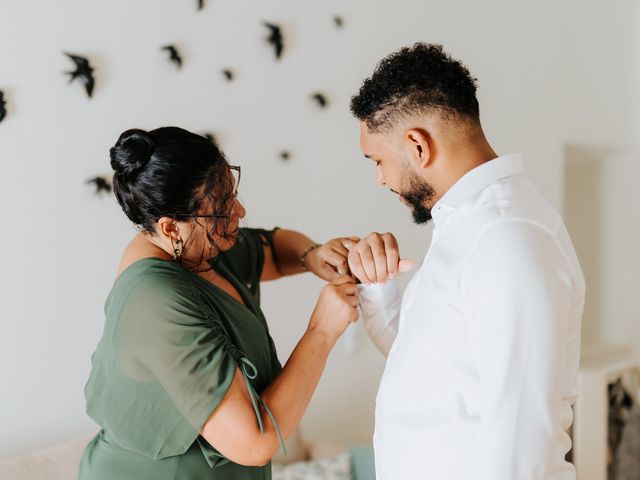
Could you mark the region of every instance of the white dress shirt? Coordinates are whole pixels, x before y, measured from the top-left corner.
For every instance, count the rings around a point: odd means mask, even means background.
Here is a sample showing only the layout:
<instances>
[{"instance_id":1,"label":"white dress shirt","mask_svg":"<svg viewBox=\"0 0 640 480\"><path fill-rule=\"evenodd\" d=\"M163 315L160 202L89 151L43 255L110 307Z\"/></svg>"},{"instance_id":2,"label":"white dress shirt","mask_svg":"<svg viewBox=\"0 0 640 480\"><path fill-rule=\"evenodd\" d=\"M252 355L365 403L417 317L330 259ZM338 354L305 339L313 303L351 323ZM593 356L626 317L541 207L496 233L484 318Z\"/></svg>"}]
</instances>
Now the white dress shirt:
<instances>
[{"instance_id":1,"label":"white dress shirt","mask_svg":"<svg viewBox=\"0 0 640 480\"><path fill-rule=\"evenodd\" d=\"M567 432L572 422L572 405L575 400L585 283L574 249L561 218L522 173L522 158L517 154L494 159L468 172L432 207L434 230L430 250L402 296L394 280L384 285L360 286L363 323L374 342L388 357L376 400L376 422L374 442L377 480L575 480L575 469L564 459L572 444Z\"/></svg>"}]
</instances>

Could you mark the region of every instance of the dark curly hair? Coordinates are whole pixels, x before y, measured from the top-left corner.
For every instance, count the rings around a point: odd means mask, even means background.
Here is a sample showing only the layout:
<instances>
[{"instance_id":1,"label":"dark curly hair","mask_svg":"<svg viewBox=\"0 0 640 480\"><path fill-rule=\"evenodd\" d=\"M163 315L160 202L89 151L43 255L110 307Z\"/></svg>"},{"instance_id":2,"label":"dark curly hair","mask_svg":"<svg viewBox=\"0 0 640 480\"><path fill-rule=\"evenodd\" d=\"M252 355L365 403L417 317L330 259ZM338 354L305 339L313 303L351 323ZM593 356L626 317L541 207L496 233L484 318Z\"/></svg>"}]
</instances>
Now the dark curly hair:
<instances>
[{"instance_id":1,"label":"dark curly hair","mask_svg":"<svg viewBox=\"0 0 640 480\"><path fill-rule=\"evenodd\" d=\"M226 213L234 201L233 182L226 157L215 143L199 135L177 127L164 127L149 131L131 129L123 132L110 150L111 165L114 171L113 182L115 196L127 217L143 231L153 233L158 219L165 216L179 220L191 219L198 211L206 199L211 203L214 214ZM213 219L214 224L227 228L229 222L228 218ZM207 230L207 239L214 246L213 231ZM195 222L206 228L205 224L196 218Z\"/></svg>"},{"instance_id":2,"label":"dark curly hair","mask_svg":"<svg viewBox=\"0 0 640 480\"><path fill-rule=\"evenodd\" d=\"M463 64L446 53L441 45L421 43L417 43L410 47L406 47L384 58L377 66L372 76L364 81L359 91L351 100L351 110L355 117L364 122L373 131L383 131L391 128L398 119L417 113L438 112L443 118L469 121L479 124L479 105L476 97L477 81Z\"/></svg>"}]
</instances>

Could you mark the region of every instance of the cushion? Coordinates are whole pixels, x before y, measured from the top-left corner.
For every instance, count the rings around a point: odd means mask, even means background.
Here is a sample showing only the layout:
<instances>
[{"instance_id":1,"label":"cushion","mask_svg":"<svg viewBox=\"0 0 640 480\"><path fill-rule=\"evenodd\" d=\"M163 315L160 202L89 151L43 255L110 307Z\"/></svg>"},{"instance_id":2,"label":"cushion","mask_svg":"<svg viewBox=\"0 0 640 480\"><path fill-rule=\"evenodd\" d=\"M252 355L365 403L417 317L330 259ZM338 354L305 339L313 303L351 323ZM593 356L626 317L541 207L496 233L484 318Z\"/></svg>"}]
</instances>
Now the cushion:
<instances>
[{"instance_id":1,"label":"cushion","mask_svg":"<svg viewBox=\"0 0 640 480\"><path fill-rule=\"evenodd\" d=\"M273 465L273 480L352 480L350 455L347 452L334 457L321 459L305 462L301 462L288 465Z\"/></svg>"},{"instance_id":2,"label":"cushion","mask_svg":"<svg viewBox=\"0 0 640 480\"><path fill-rule=\"evenodd\" d=\"M307 446L303 440L301 435L299 429L296 429L293 434L288 437L285 442L287 454L283 455L279 449L278 452L272 459L272 463L282 464L284 465L304 461L309 459L308 450Z\"/></svg>"},{"instance_id":3,"label":"cushion","mask_svg":"<svg viewBox=\"0 0 640 480\"><path fill-rule=\"evenodd\" d=\"M79 463L85 447L95 434L84 436L69 442L15 457L0 459L0 480L76 480Z\"/></svg>"}]
</instances>

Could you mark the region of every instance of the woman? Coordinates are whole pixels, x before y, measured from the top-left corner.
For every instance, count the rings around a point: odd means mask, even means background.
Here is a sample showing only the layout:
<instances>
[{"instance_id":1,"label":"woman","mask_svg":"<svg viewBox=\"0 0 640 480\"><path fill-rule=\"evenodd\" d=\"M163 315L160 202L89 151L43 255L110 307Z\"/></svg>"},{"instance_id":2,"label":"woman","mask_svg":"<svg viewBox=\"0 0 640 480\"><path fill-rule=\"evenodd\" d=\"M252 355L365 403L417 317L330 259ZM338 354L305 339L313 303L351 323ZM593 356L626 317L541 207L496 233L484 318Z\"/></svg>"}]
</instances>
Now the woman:
<instances>
[{"instance_id":1,"label":"woman","mask_svg":"<svg viewBox=\"0 0 640 480\"><path fill-rule=\"evenodd\" d=\"M238 228L245 211L237 197L240 169L229 165L217 147L210 140L171 126L151 131L131 130L124 132L111 150L115 195L128 218L142 230L125 249L116 279L105 305L106 318L103 336L92 358L92 371L85 389L88 414L103 428L85 449L79 472L80 480L171 479L270 479L270 459L297 426L315 390L330 350L348 325L358 319L356 282L346 275L348 248L357 238L334 239L321 247L299 233L281 230L269 231ZM301 272L306 268L324 279L334 279L322 289L306 331L283 369L280 365L259 301L259 282Z\"/></svg>"}]
</instances>

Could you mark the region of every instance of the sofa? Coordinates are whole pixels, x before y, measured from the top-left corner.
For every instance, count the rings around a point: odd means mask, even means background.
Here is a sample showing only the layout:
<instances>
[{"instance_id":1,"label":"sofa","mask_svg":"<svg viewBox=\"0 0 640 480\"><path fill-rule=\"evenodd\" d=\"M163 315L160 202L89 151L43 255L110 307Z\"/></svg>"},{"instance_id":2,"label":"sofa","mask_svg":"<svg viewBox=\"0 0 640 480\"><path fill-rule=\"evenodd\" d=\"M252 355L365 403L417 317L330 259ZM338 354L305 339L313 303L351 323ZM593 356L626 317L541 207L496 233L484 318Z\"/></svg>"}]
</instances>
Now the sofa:
<instances>
[{"instance_id":1,"label":"sofa","mask_svg":"<svg viewBox=\"0 0 640 480\"><path fill-rule=\"evenodd\" d=\"M286 441L288 456L277 455L273 461L273 480L374 480L373 453L370 446L347 446L330 443L308 443L303 440L297 432ZM94 435L94 433L78 437L69 441L32 452L13 457L0 459L0 480L75 480L79 463L84 447Z\"/></svg>"}]
</instances>

